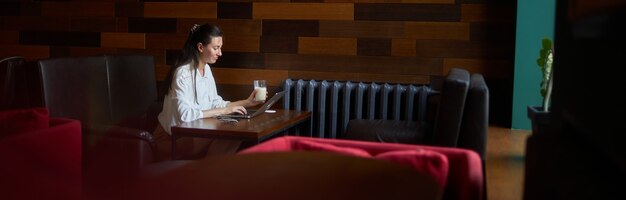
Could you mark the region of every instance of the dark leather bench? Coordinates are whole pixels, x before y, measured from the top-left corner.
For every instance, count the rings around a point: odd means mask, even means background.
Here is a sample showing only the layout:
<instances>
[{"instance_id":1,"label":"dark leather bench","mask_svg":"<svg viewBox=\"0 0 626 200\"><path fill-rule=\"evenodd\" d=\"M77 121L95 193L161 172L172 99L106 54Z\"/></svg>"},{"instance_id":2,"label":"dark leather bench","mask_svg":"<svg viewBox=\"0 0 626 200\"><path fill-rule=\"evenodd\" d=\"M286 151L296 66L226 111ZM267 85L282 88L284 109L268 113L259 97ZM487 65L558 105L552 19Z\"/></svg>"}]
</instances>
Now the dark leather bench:
<instances>
[{"instance_id":1,"label":"dark leather bench","mask_svg":"<svg viewBox=\"0 0 626 200\"><path fill-rule=\"evenodd\" d=\"M426 120L420 121L354 119L349 121L344 139L413 144L421 144L471 149L477 152L484 160L487 137L489 98L488 88L481 74L474 74L470 75L468 71L454 67L441 83L433 83L431 87L440 93L434 93L428 97L427 116Z\"/></svg>"}]
</instances>

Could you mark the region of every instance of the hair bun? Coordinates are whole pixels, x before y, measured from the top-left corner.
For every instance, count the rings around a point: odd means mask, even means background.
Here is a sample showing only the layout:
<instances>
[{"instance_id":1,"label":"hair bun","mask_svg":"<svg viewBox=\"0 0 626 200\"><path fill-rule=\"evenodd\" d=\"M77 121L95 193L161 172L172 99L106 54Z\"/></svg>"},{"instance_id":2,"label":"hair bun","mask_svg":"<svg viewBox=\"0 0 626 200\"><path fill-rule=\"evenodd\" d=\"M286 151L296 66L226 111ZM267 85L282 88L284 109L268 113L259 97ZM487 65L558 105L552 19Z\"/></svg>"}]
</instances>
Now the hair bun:
<instances>
[{"instance_id":1,"label":"hair bun","mask_svg":"<svg viewBox=\"0 0 626 200\"><path fill-rule=\"evenodd\" d=\"M194 34L200 26L199 24L194 24L190 31L192 33L190 34Z\"/></svg>"}]
</instances>

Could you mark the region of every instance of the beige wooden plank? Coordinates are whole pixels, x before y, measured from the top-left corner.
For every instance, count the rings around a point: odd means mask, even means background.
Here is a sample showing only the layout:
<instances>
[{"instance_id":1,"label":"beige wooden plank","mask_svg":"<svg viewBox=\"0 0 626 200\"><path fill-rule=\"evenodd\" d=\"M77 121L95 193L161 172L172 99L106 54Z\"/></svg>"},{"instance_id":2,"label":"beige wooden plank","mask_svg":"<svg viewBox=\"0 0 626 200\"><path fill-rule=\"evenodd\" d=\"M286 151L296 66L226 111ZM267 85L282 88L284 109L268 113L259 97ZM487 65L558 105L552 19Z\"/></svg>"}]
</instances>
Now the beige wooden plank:
<instances>
[{"instance_id":1,"label":"beige wooden plank","mask_svg":"<svg viewBox=\"0 0 626 200\"><path fill-rule=\"evenodd\" d=\"M330 38L308 37L298 37L298 54L314 54L337 55L356 55L357 49L357 40L354 38Z\"/></svg>"},{"instance_id":2,"label":"beige wooden plank","mask_svg":"<svg viewBox=\"0 0 626 200\"><path fill-rule=\"evenodd\" d=\"M44 16L92 16L111 17L115 16L115 2L50 2L46 1L41 3L41 15Z\"/></svg>"},{"instance_id":3,"label":"beige wooden plank","mask_svg":"<svg viewBox=\"0 0 626 200\"><path fill-rule=\"evenodd\" d=\"M206 18L217 19L217 2L148 2L144 4L144 17L151 18Z\"/></svg>"},{"instance_id":4,"label":"beige wooden plank","mask_svg":"<svg viewBox=\"0 0 626 200\"><path fill-rule=\"evenodd\" d=\"M351 73L329 72L305 71L289 71L289 78L295 79L314 80L336 80L341 81L364 82L394 83L405 84L428 84L430 81L430 76L426 75L409 75L401 74L361 73Z\"/></svg>"},{"instance_id":5,"label":"beige wooden plank","mask_svg":"<svg viewBox=\"0 0 626 200\"><path fill-rule=\"evenodd\" d=\"M340 20L353 20L354 16L354 4L348 3L253 3L253 19L278 19L301 20L321 20L325 19Z\"/></svg>"},{"instance_id":6,"label":"beige wooden plank","mask_svg":"<svg viewBox=\"0 0 626 200\"><path fill-rule=\"evenodd\" d=\"M447 22L406 22L405 35L406 38L424 39L435 39L458 40L469 40L470 34L470 27L469 23Z\"/></svg>"},{"instance_id":7,"label":"beige wooden plank","mask_svg":"<svg viewBox=\"0 0 626 200\"><path fill-rule=\"evenodd\" d=\"M442 73L447 74L450 69L455 67L467 69L470 73L479 73L483 74L483 76L491 78L511 78L513 74L513 60L498 60L476 59L467 59L449 58L445 58L443 64L443 69Z\"/></svg>"},{"instance_id":8,"label":"beige wooden plank","mask_svg":"<svg viewBox=\"0 0 626 200\"><path fill-rule=\"evenodd\" d=\"M416 40L414 39L403 39L400 38L396 39L392 39L391 55L394 56L416 56Z\"/></svg>"},{"instance_id":9,"label":"beige wooden plank","mask_svg":"<svg viewBox=\"0 0 626 200\"><path fill-rule=\"evenodd\" d=\"M256 36L231 36L225 35L223 38L223 43L224 43L222 48L224 51L243 52L259 52L260 46L260 37Z\"/></svg>"},{"instance_id":10,"label":"beige wooden plank","mask_svg":"<svg viewBox=\"0 0 626 200\"><path fill-rule=\"evenodd\" d=\"M144 33L112 33L102 32L101 35L101 46L104 47L130 48L145 49L146 47L145 42L146 44L146 38Z\"/></svg>"},{"instance_id":11,"label":"beige wooden plank","mask_svg":"<svg viewBox=\"0 0 626 200\"><path fill-rule=\"evenodd\" d=\"M50 57L50 50L49 46L26 45L0 45L0 57L6 57L19 56L23 57L27 60L32 60L48 58Z\"/></svg>"},{"instance_id":12,"label":"beige wooden plank","mask_svg":"<svg viewBox=\"0 0 626 200\"><path fill-rule=\"evenodd\" d=\"M252 69L228 68L211 68L214 78L215 76L216 83L221 84L249 85L252 91L252 84L253 80L260 79L267 80L268 86L280 86L283 80L287 78L288 72L285 70L274 70Z\"/></svg>"}]
</instances>

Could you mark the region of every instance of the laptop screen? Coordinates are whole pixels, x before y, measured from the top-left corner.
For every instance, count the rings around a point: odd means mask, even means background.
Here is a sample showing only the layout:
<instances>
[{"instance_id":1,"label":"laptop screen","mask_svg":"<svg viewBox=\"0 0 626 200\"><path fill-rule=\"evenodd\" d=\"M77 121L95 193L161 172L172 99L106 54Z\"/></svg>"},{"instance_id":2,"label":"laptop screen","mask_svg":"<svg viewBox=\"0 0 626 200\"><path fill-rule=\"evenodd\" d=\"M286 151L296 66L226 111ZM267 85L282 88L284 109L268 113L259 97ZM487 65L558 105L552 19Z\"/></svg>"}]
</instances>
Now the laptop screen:
<instances>
[{"instance_id":1,"label":"laptop screen","mask_svg":"<svg viewBox=\"0 0 626 200\"><path fill-rule=\"evenodd\" d=\"M251 110L245 115L238 114L234 114L222 115L223 117L242 118L250 118L258 115L263 113L270 108L272 108L270 107L284 96L285 91L281 91L279 92L278 92L270 99L263 104L259 109L254 112L249 112L253 110Z\"/></svg>"}]
</instances>

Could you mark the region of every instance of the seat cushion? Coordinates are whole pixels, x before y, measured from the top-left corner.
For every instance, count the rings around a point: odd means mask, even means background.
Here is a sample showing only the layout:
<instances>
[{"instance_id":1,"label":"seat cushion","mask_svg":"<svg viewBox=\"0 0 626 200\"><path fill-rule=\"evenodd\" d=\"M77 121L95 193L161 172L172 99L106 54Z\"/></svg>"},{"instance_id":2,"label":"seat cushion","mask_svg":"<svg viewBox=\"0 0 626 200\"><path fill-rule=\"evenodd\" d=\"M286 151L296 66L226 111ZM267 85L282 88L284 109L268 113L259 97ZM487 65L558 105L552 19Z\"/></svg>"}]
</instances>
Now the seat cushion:
<instances>
[{"instance_id":1,"label":"seat cushion","mask_svg":"<svg viewBox=\"0 0 626 200\"><path fill-rule=\"evenodd\" d=\"M47 108L30 108L26 109L12 110L0 112L0 129L3 134L0 137L6 137L17 134L31 131L35 130L44 129L49 127L49 116Z\"/></svg>"},{"instance_id":2,"label":"seat cushion","mask_svg":"<svg viewBox=\"0 0 626 200\"><path fill-rule=\"evenodd\" d=\"M413 150L401 150L385 152L377 155L374 157L375 159L384 160L399 164L408 166L425 175L429 177L437 183L441 188L445 188L449 167L448 160L446 156L440 153L434 151L419 149Z\"/></svg>"},{"instance_id":3,"label":"seat cushion","mask_svg":"<svg viewBox=\"0 0 626 200\"><path fill-rule=\"evenodd\" d=\"M427 137L428 127L425 122L389 120L373 120L356 119L348 121L346 132L343 139L367 141L384 142L394 143L417 144L424 143L425 138Z\"/></svg>"},{"instance_id":4,"label":"seat cushion","mask_svg":"<svg viewBox=\"0 0 626 200\"><path fill-rule=\"evenodd\" d=\"M321 143L312 141L301 140L294 142L294 150L317 151L321 151L337 153L352 156L371 158L371 155L366 151L361 149L346 147L341 147L330 144Z\"/></svg>"}]
</instances>

